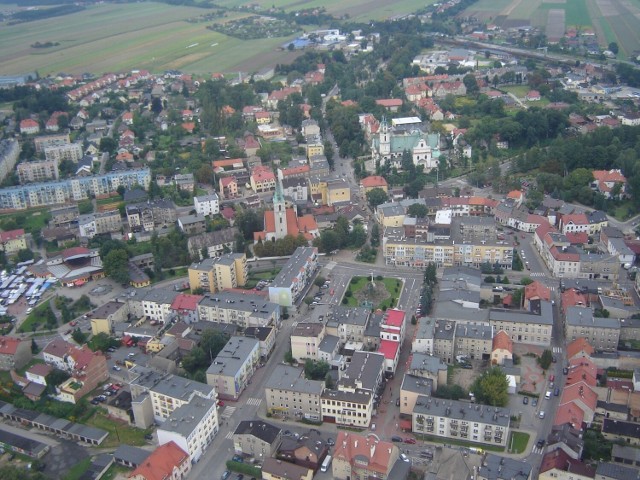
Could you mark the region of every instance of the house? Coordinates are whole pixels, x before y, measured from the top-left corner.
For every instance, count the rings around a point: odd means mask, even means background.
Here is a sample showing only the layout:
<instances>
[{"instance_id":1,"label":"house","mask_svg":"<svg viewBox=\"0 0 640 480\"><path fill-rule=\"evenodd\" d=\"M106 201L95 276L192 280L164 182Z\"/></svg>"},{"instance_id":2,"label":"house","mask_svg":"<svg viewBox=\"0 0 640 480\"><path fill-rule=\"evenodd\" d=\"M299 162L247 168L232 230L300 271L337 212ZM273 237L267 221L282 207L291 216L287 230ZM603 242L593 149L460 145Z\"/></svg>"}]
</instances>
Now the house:
<instances>
[{"instance_id":1,"label":"house","mask_svg":"<svg viewBox=\"0 0 640 480\"><path fill-rule=\"evenodd\" d=\"M280 460L270 457L269 457L264 460L261 471L262 471L262 480L312 480L314 471L311 469Z\"/></svg>"},{"instance_id":2,"label":"house","mask_svg":"<svg viewBox=\"0 0 640 480\"><path fill-rule=\"evenodd\" d=\"M252 169L250 177L250 184L253 191L257 193L269 191L276 189L276 177L272 170L268 166L258 165Z\"/></svg>"},{"instance_id":3,"label":"house","mask_svg":"<svg viewBox=\"0 0 640 480\"><path fill-rule=\"evenodd\" d=\"M403 103L402 99L378 99L380 100L376 100L376 104L381 106L383 107L387 110L391 112L397 112L402 105Z\"/></svg>"},{"instance_id":4,"label":"house","mask_svg":"<svg viewBox=\"0 0 640 480\"><path fill-rule=\"evenodd\" d=\"M206 292L215 293L221 290L245 285L248 277L248 270L245 254L228 253L212 258L207 258L201 261L191 264L188 270L189 283L192 290L201 289Z\"/></svg>"},{"instance_id":5,"label":"house","mask_svg":"<svg viewBox=\"0 0 640 480\"><path fill-rule=\"evenodd\" d=\"M226 177L221 177L219 181L220 191L221 195L226 199L235 198L238 194L238 182L234 176L230 176Z\"/></svg>"},{"instance_id":6,"label":"house","mask_svg":"<svg viewBox=\"0 0 640 480\"><path fill-rule=\"evenodd\" d=\"M530 90L525 96L525 100L528 101L540 101L541 99L541 95L539 91L535 90Z\"/></svg>"},{"instance_id":7,"label":"house","mask_svg":"<svg viewBox=\"0 0 640 480\"><path fill-rule=\"evenodd\" d=\"M573 480L593 480L595 477L595 469L579 460L571 457L563 449L555 449L546 453L543 457L538 476L539 480L554 480L558 479Z\"/></svg>"},{"instance_id":8,"label":"house","mask_svg":"<svg viewBox=\"0 0 640 480\"><path fill-rule=\"evenodd\" d=\"M175 409L157 429L158 441L160 445L174 443L187 452L192 463L196 463L202 456L208 446L213 440L219 429L218 410L215 398L205 398L195 395L191 400Z\"/></svg>"},{"instance_id":9,"label":"house","mask_svg":"<svg viewBox=\"0 0 640 480\"><path fill-rule=\"evenodd\" d=\"M257 459L264 459L275 455L282 441L282 429L261 420L241 420L233 433L234 450L236 454L242 454L251 456Z\"/></svg>"},{"instance_id":10,"label":"house","mask_svg":"<svg viewBox=\"0 0 640 480\"><path fill-rule=\"evenodd\" d=\"M128 478L132 480L181 480L187 478L191 470L191 463L189 455L174 442L169 442L156 448L138 467L129 474Z\"/></svg>"},{"instance_id":11,"label":"house","mask_svg":"<svg viewBox=\"0 0 640 480\"><path fill-rule=\"evenodd\" d=\"M0 336L0 369L5 371L19 369L26 365L32 359L31 342L18 339L19 338L4 336Z\"/></svg>"},{"instance_id":12,"label":"house","mask_svg":"<svg viewBox=\"0 0 640 480\"><path fill-rule=\"evenodd\" d=\"M593 173L594 180L591 185L591 188L598 191L607 198L621 198L625 195L627 182L626 178L619 169L612 169L610 170L594 170Z\"/></svg>"},{"instance_id":13,"label":"house","mask_svg":"<svg viewBox=\"0 0 640 480\"><path fill-rule=\"evenodd\" d=\"M259 341L253 338L232 336L210 365L206 372L207 383L215 387L218 395L221 399L237 400L247 386L258 366L260 355Z\"/></svg>"},{"instance_id":14,"label":"house","mask_svg":"<svg viewBox=\"0 0 640 480\"><path fill-rule=\"evenodd\" d=\"M204 233L206 229L207 220L205 216L198 214L193 215L187 215L179 217L177 221L180 229L184 234L189 235L196 235Z\"/></svg>"},{"instance_id":15,"label":"house","mask_svg":"<svg viewBox=\"0 0 640 480\"><path fill-rule=\"evenodd\" d=\"M26 235L24 229L17 229L13 230L0 232L0 251L4 251L6 255L12 255L17 254L19 250L27 249Z\"/></svg>"},{"instance_id":16,"label":"house","mask_svg":"<svg viewBox=\"0 0 640 480\"><path fill-rule=\"evenodd\" d=\"M219 230L203 233L189 237L187 244L191 258L200 258L202 261L205 257L212 258L219 257L226 253L233 252L239 230L234 227L230 227Z\"/></svg>"},{"instance_id":17,"label":"house","mask_svg":"<svg viewBox=\"0 0 640 480\"><path fill-rule=\"evenodd\" d=\"M206 216L210 216L218 214L220 212L218 195L214 191L214 193L207 195L194 197L194 207L198 215Z\"/></svg>"},{"instance_id":18,"label":"house","mask_svg":"<svg viewBox=\"0 0 640 480\"><path fill-rule=\"evenodd\" d=\"M505 360L513 360L513 342L507 333L501 330L497 332L493 338L492 344L491 361L492 365L503 365Z\"/></svg>"},{"instance_id":19,"label":"house","mask_svg":"<svg viewBox=\"0 0 640 480\"><path fill-rule=\"evenodd\" d=\"M326 444L326 439L320 431L316 429L311 429L302 433L299 438L294 438L290 436L283 436L282 442L275 457L280 460L286 461L307 468L311 469L315 472L319 470L323 461L329 452L330 447Z\"/></svg>"},{"instance_id":20,"label":"house","mask_svg":"<svg viewBox=\"0 0 640 480\"><path fill-rule=\"evenodd\" d=\"M319 360L319 347L326 335L326 331L325 324L321 322L298 322L291 333L290 340L292 357L299 362L303 362L307 359L315 360Z\"/></svg>"},{"instance_id":21,"label":"house","mask_svg":"<svg viewBox=\"0 0 640 480\"><path fill-rule=\"evenodd\" d=\"M34 365L25 372L25 377L30 381L42 385L47 385L46 377L54 369L51 365L39 363Z\"/></svg>"},{"instance_id":22,"label":"house","mask_svg":"<svg viewBox=\"0 0 640 480\"><path fill-rule=\"evenodd\" d=\"M25 119L20 122L20 133L26 135L30 135L39 133L40 129L38 122L32 119Z\"/></svg>"},{"instance_id":23,"label":"house","mask_svg":"<svg viewBox=\"0 0 640 480\"><path fill-rule=\"evenodd\" d=\"M370 176L363 178L360 182L360 189L363 196L366 196L366 193L376 188L381 188L386 194L388 191L388 186L387 182L385 178L381 176Z\"/></svg>"},{"instance_id":24,"label":"house","mask_svg":"<svg viewBox=\"0 0 640 480\"><path fill-rule=\"evenodd\" d=\"M607 462L598 462L596 469L596 474L595 478L598 480L640 480L640 470L634 468Z\"/></svg>"},{"instance_id":25,"label":"house","mask_svg":"<svg viewBox=\"0 0 640 480\"><path fill-rule=\"evenodd\" d=\"M332 465L333 479L346 480L352 478L376 478L382 480L399 480L403 477L390 476L396 462L403 462L399 457L400 451L394 443L382 441L374 433L366 436L351 432L339 431L336 441Z\"/></svg>"},{"instance_id":26,"label":"house","mask_svg":"<svg viewBox=\"0 0 640 480\"><path fill-rule=\"evenodd\" d=\"M623 421L605 418L603 421L602 430L602 434L607 440L614 441L620 440L624 442L628 445L636 446L640 445L640 424L635 422Z\"/></svg>"}]
</instances>

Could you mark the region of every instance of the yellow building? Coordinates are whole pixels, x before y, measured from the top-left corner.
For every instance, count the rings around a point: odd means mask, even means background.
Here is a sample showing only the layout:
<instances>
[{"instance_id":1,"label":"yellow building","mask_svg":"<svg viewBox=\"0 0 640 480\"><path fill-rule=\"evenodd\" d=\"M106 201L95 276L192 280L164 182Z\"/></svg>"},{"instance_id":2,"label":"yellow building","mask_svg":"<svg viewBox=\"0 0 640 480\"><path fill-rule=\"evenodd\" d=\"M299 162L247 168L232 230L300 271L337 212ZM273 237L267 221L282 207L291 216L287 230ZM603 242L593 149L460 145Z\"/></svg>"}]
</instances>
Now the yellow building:
<instances>
[{"instance_id":1,"label":"yellow building","mask_svg":"<svg viewBox=\"0 0 640 480\"><path fill-rule=\"evenodd\" d=\"M113 334L113 325L116 323L120 323L125 321L129 312L127 304L114 301L110 301L91 312L91 324L92 334L95 335L102 333L109 335Z\"/></svg>"},{"instance_id":2,"label":"yellow building","mask_svg":"<svg viewBox=\"0 0 640 480\"><path fill-rule=\"evenodd\" d=\"M388 186L387 182L385 178L381 176L368 176L370 177L363 178L360 182L360 188L363 193L363 197L368 192L376 188L381 188L386 194L388 191Z\"/></svg>"},{"instance_id":3,"label":"yellow building","mask_svg":"<svg viewBox=\"0 0 640 480\"><path fill-rule=\"evenodd\" d=\"M8 255L12 255L17 254L19 250L27 249L26 237L24 229L16 229L14 230L0 232L0 250L4 252Z\"/></svg>"},{"instance_id":4,"label":"yellow building","mask_svg":"<svg viewBox=\"0 0 640 480\"><path fill-rule=\"evenodd\" d=\"M308 143L307 144L307 158L309 159L314 156L319 155L324 155L324 145L320 142L310 142Z\"/></svg>"},{"instance_id":5,"label":"yellow building","mask_svg":"<svg viewBox=\"0 0 640 480\"><path fill-rule=\"evenodd\" d=\"M189 281L191 290L201 289L206 292L214 293L227 288L234 288L245 285L247 280L248 274L246 259L246 255L244 254L225 254L216 258L211 258L192 264L188 270Z\"/></svg>"},{"instance_id":6,"label":"yellow building","mask_svg":"<svg viewBox=\"0 0 640 480\"><path fill-rule=\"evenodd\" d=\"M328 189L328 183L327 179L318 177L313 178L309 179L309 190L313 201L318 203L322 205L327 205Z\"/></svg>"},{"instance_id":7,"label":"yellow building","mask_svg":"<svg viewBox=\"0 0 640 480\"><path fill-rule=\"evenodd\" d=\"M378 206L376 209L376 216L383 227L402 227L405 217L405 209L400 203L386 203Z\"/></svg>"},{"instance_id":8,"label":"yellow building","mask_svg":"<svg viewBox=\"0 0 640 480\"><path fill-rule=\"evenodd\" d=\"M343 203L350 202L351 198L350 194L351 192L350 187L348 183L345 178L341 178L337 179L332 179L327 182L327 205L331 206L337 203Z\"/></svg>"}]
</instances>

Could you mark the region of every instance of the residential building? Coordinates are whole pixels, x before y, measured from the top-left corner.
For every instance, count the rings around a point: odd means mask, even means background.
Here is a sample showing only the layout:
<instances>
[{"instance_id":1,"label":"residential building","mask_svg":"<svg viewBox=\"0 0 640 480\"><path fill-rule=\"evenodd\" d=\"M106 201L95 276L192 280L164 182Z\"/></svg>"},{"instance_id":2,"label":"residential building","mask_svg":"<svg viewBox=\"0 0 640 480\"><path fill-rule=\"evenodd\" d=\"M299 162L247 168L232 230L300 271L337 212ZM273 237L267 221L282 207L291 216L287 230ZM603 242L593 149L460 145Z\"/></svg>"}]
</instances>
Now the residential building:
<instances>
[{"instance_id":1,"label":"residential building","mask_svg":"<svg viewBox=\"0 0 640 480\"><path fill-rule=\"evenodd\" d=\"M403 377L402 384L400 390L400 413L404 415L411 415L419 398L425 396L430 397L435 390L432 379L415 376L407 373Z\"/></svg>"},{"instance_id":2,"label":"residential building","mask_svg":"<svg viewBox=\"0 0 640 480\"><path fill-rule=\"evenodd\" d=\"M253 191L257 193L271 191L276 188L276 176L269 166L258 165L252 169L250 177L250 184Z\"/></svg>"},{"instance_id":3,"label":"residential building","mask_svg":"<svg viewBox=\"0 0 640 480\"><path fill-rule=\"evenodd\" d=\"M444 320L435 320L434 332L433 355L441 359L445 362L449 364L453 363L455 358L455 328L456 322Z\"/></svg>"},{"instance_id":4,"label":"residential building","mask_svg":"<svg viewBox=\"0 0 640 480\"><path fill-rule=\"evenodd\" d=\"M14 337L0 336L0 369L5 371L19 369L26 365L32 359L31 345L31 341L24 341Z\"/></svg>"},{"instance_id":5,"label":"residential building","mask_svg":"<svg viewBox=\"0 0 640 480\"><path fill-rule=\"evenodd\" d=\"M57 161L57 166L61 161L67 160L77 164L81 160L84 154L81 143L66 143L66 144L46 146L43 149L45 155L45 159L51 161Z\"/></svg>"},{"instance_id":6,"label":"residential building","mask_svg":"<svg viewBox=\"0 0 640 480\"><path fill-rule=\"evenodd\" d=\"M259 327L266 327L270 325L277 327L280 321L281 309L279 305L265 299L262 295L247 293L240 293L232 291L221 291L214 294L207 295L198 303L198 316L201 321L237 325L242 328Z\"/></svg>"},{"instance_id":7,"label":"residential building","mask_svg":"<svg viewBox=\"0 0 640 480\"><path fill-rule=\"evenodd\" d=\"M248 275L248 271L246 261L246 255L243 253L239 254L231 253L229 254L224 254L218 257L205 259L200 262L193 263L188 269L189 283L192 290L201 289L206 292L215 293L223 289L234 288L245 285Z\"/></svg>"},{"instance_id":8,"label":"residential building","mask_svg":"<svg viewBox=\"0 0 640 480\"><path fill-rule=\"evenodd\" d=\"M351 432L339 431L336 442L332 464L332 474L334 479L344 480L362 478L373 478L384 480L398 478L391 475L392 470L397 461L403 462L399 457L400 452L397 446L390 442L382 441L374 434L365 436Z\"/></svg>"},{"instance_id":9,"label":"residential building","mask_svg":"<svg viewBox=\"0 0 640 480\"><path fill-rule=\"evenodd\" d=\"M190 456L174 442L169 442L156 448L139 466L128 475L129 480L182 480L187 478L191 470L191 465Z\"/></svg>"},{"instance_id":10,"label":"residential building","mask_svg":"<svg viewBox=\"0 0 640 480\"><path fill-rule=\"evenodd\" d=\"M214 387L209 385L182 377L170 374L162 376L153 384L147 389L155 422L163 423L177 409L182 406L189 403L196 397L202 398L215 401L217 397L216 392ZM137 396L133 394L137 387L133 386L132 391L132 396ZM142 382L146 378L140 378L136 381ZM132 383L136 383L135 379Z\"/></svg>"},{"instance_id":11,"label":"residential building","mask_svg":"<svg viewBox=\"0 0 640 480\"><path fill-rule=\"evenodd\" d=\"M187 324L196 323L199 319L198 304L204 297L200 295L194 295L182 293L176 296L170 307L171 312L171 316L174 321L178 321Z\"/></svg>"},{"instance_id":12,"label":"residential building","mask_svg":"<svg viewBox=\"0 0 640 480\"><path fill-rule=\"evenodd\" d=\"M607 462L597 462L595 480L640 480L640 470L634 468Z\"/></svg>"},{"instance_id":13,"label":"residential building","mask_svg":"<svg viewBox=\"0 0 640 480\"><path fill-rule=\"evenodd\" d=\"M219 257L226 252L231 253L235 248L236 242L239 232L236 227L230 227L219 230L212 231L189 237L187 244L190 255L194 258L200 258L202 261L205 257L210 258Z\"/></svg>"},{"instance_id":14,"label":"residential building","mask_svg":"<svg viewBox=\"0 0 640 480\"><path fill-rule=\"evenodd\" d=\"M259 341L260 349L260 356L262 361L263 361L269 358L275 346L277 330L275 326L252 326L244 328L244 335L250 338L254 338ZM277 325L277 321L272 321L273 325ZM274 304L275 308L280 306Z\"/></svg>"},{"instance_id":15,"label":"residential building","mask_svg":"<svg viewBox=\"0 0 640 480\"><path fill-rule=\"evenodd\" d=\"M294 303L302 293L317 271L318 251L316 247L298 247L287 263L278 274L269 286L269 300L283 307L294 307Z\"/></svg>"},{"instance_id":16,"label":"residential building","mask_svg":"<svg viewBox=\"0 0 640 480\"><path fill-rule=\"evenodd\" d=\"M412 342L412 351L429 355L433 355L434 351L435 325L435 319L428 317L423 317L418 320L418 326Z\"/></svg>"},{"instance_id":17,"label":"residential building","mask_svg":"<svg viewBox=\"0 0 640 480\"><path fill-rule=\"evenodd\" d=\"M224 399L237 400L250 381L258 365L260 358L259 340L237 336L232 336L207 369L206 375L208 384L214 386L219 397Z\"/></svg>"},{"instance_id":18,"label":"residential building","mask_svg":"<svg viewBox=\"0 0 640 480\"><path fill-rule=\"evenodd\" d=\"M551 337L553 322L553 312L551 303L543 300L531 301L530 311L518 311L503 309L491 309L489 312L489 321L495 332L504 331L510 336L513 343L521 343L545 346L551 345Z\"/></svg>"},{"instance_id":19,"label":"residential building","mask_svg":"<svg viewBox=\"0 0 640 480\"><path fill-rule=\"evenodd\" d=\"M58 205L74 201L74 202L86 200L92 197L112 194L117 192L117 188L121 185L131 189L134 185L148 188L151 178L150 169L145 169L118 170L99 175L81 176L75 176L65 180L61 180L44 183L36 183L18 186L0 188L0 209L19 210L36 207Z\"/></svg>"},{"instance_id":20,"label":"residential building","mask_svg":"<svg viewBox=\"0 0 640 480\"><path fill-rule=\"evenodd\" d=\"M291 436L283 436L281 444L275 456L277 459L295 464L302 467L308 468L315 472L319 470L331 447L327 445L326 434L321 433L319 430L312 428L307 431L303 431L299 438L295 438Z\"/></svg>"},{"instance_id":21,"label":"residential building","mask_svg":"<svg viewBox=\"0 0 640 480\"><path fill-rule=\"evenodd\" d=\"M306 178L302 177L290 177L282 180L283 192L284 196L290 198L297 203L306 203L309 197L309 191Z\"/></svg>"},{"instance_id":22,"label":"residential building","mask_svg":"<svg viewBox=\"0 0 640 480\"><path fill-rule=\"evenodd\" d=\"M129 305L132 315L145 316L150 320L166 324L173 318L173 314L172 305L179 294L175 289L166 287L167 288L148 288L140 289L136 295L128 300Z\"/></svg>"},{"instance_id":23,"label":"residential building","mask_svg":"<svg viewBox=\"0 0 640 480\"><path fill-rule=\"evenodd\" d=\"M44 152L47 147L67 145L71 143L70 140L70 136L68 132L64 133L58 134L39 136L34 138L34 144L36 153L40 153Z\"/></svg>"},{"instance_id":24,"label":"residential building","mask_svg":"<svg viewBox=\"0 0 640 480\"><path fill-rule=\"evenodd\" d=\"M198 196L194 197L194 207L197 214L204 216L210 216L218 214L220 212L219 203L219 198L216 192L202 196Z\"/></svg>"},{"instance_id":25,"label":"residential building","mask_svg":"<svg viewBox=\"0 0 640 480\"><path fill-rule=\"evenodd\" d=\"M0 232L0 251L3 251L7 256L17 254L19 250L27 249L26 235L24 229L17 229L13 230Z\"/></svg>"},{"instance_id":26,"label":"residential building","mask_svg":"<svg viewBox=\"0 0 640 480\"><path fill-rule=\"evenodd\" d=\"M304 370L281 364L277 364L265 385L266 408L268 413L282 415L295 418L303 417L309 420L318 421L322 419L321 396L324 389L324 381L308 380L304 378Z\"/></svg>"},{"instance_id":27,"label":"residential building","mask_svg":"<svg viewBox=\"0 0 640 480\"><path fill-rule=\"evenodd\" d=\"M209 445L213 440L219 429L218 410L215 398L211 399L198 396L194 396L190 401L175 409L157 429L158 441L160 445L171 443L177 444L180 448L188 453L192 463L196 463L202 456Z\"/></svg>"},{"instance_id":28,"label":"residential building","mask_svg":"<svg viewBox=\"0 0 640 480\"><path fill-rule=\"evenodd\" d=\"M175 205L171 200L159 199L142 203L132 204L126 206L125 211L129 227L134 232L138 232L142 231L149 232L153 231L157 227L167 227L173 225L177 219L177 213Z\"/></svg>"},{"instance_id":29,"label":"residential building","mask_svg":"<svg viewBox=\"0 0 640 480\"><path fill-rule=\"evenodd\" d=\"M40 129L38 122L32 119L28 118L29 119L24 119L20 121L20 133L26 135L31 135L39 133Z\"/></svg>"},{"instance_id":30,"label":"residential building","mask_svg":"<svg viewBox=\"0 0 640 480\"><path fill-rule=\"evenodd\" d=\"M614 444L612 449L611 458L612 462L613 462L630 466L637 468L640 467L640 450L629 446Z\"/></svg>"},{"instance_id":31,"label":"residential building","mask_svg":"<svg viewBox=\"0 0 640 480\"><path fill-rule=\"evenodd\" d=\"M44 182L51 179L57 180L59 177L58 160L34 160L36 161L23 162L19 163L16 168L16 172L20 184L23 184L35 182Z\"/></svg>"},{"instance_id":32,"label":"residential building","mask_svg":"<svg viewBox=\"0 0 640 480\"><path fill-rule=\"evenodd\" d=\"M274 457L282 441L282 429L261 420L243 420L238 423L233 435L234 450L236 454L244 455L248 455L257 459L265 459L269 457Z\"/></svg>"},{"instance_id":33,"label":"residential building","mask_svg":"<svg viewBox=\"0 0 640 480\"><path fill-rule=\"evenodd\" d=\"M620 440L626 442L627 445L636 446L640 445L640 424L635 422L623 421L605 418L603 421L602 430L602 434L607 440L614 441Z\"/></svg>"},{"instance_id":34,"label":"residential building","mask_svg":"<svg viewBox=\"0 0 640 480\"><path fill-rule=\"evenodd\" d=\"M494 336L492 341L491 362L492 365L503 365L506 360L513 360L513 342L509 334L502 330L499 330Z\"/></svg>"},{"instance_id":35,"label":"residential building","mask_svg":"<svg viewBox=\"0 0 640 480\"><path fill-rule=\"evenodd\" d=\"M78 222L79 234L81 237L92 238L97 235L114 232L118 232L122 230L122 221L119 210L111 210L109 211L80 215L78 218Z\"/></svg>"},{"instance_id":36,"label":"residential building","mask_svg":"<svg viewBox=\"0 0 640 480\"><path fill-rule=\"evenodd\" d=\"M468 442L506 446L509 438L510 420L510 410L505 408L496 409L492 407L464 402L438 399L430 397L420 397L416 403L412 416L412 431L445 438L455 438Z\"/></svg>"},{"instance_id":37,"label":"residential building","mask_svg":"<svg viewBox=\"0 0 640 480\"><path fill-rule=\"evenodd\" d=\"M488 360L492 354L493 334L493 327L488 324L472 324L470 325L458 323L455 329L455 356L464 356L468 358Z\"/></svg>"},{"instance_id":38,"label":"residential building","mask_svg":"<svg viewBox=\"0 0 640 480\"><path fill-rule=\"evenodd\" d=\"M72 222L76 221L79 215L79 210L77 205L70 205L55 208L51 208L49 212L51 216L50 222L49 223L50 227L69 227Z\"/></svg>"},{"instance_id":39,"label":"residential building","mask_svg":"<svg viewBox=\"0 0 640 480\"><path fill-rule=\"evenodd\" d=\"M238 194L238 182L234 176L229 176L225 177L221 177L219 181L220 187L220 191L223 198L235 198Z\"/></svg>"},{"instance_id":40,"label":"residential building","mask_svg":"<svg viewBox=\"0 0 640 480\"><path fill-rule=\"evenodd\" d=\"M570 306L565 311L565 328L567 341L573 341L583 337L589 344L597 350L606 351L617 351L621 327L620 319L614 318L595 317L592 310L588 308L576 306Z\"/></svg>"},{"instance_id":41,"label":"residential building","mask_svg":"<svg viewBox=\"0 0 640 480\"><path fill-rule=\"evenodd\" d=\"M529 464L518 459L500 456L495 454L487 453L478 471L477 480L531 480L533 467Z\"/></svg>"},{"instance_id":42,"label":"residential building","mask_svg":"<svg viewBox=\"0 0 640 480\"><path fill-rule=\"evenodd\" d=\"M91 324L92 333L94 336L100 333L104 333L110 336L113 332L114 324L121 323L127 320L129 309L127 303L121 303L117 301L109 301L92 311L92 315L90 320Z\"/></svg>"},{"instance_id":43,"label":"residential building","mask_svg":"<svg viewBox=\"0 0 640 480\"><path fill-rule=\"evenodd\" d=\"M336 205L347 205L351 200L351 189L350 185L345 178L335 178L327 181L327 205L331 206Z\"/></svg>"},{"instance_id":44,"label":"residential building","mask_svg":"<svg viewBox=\"0 0 640 480\"><path fill-rule=\"evenodd\" d=\"M364 334L369 322L371 314L371 310L363 307L345 307L340 305L335 307L327 313L326 323L327 333L338 337L342 346L348 342L364 342Z\"/></svg>"},{"instance_id":45,"label":"residential building","mask_svg":"<svg viewBox=\"0 0 640 480\"><path fill-rule=\"evenodd\" d=\"M445 385L447 381L447 365L438 358L429 354L413 352L410 358L411 362L407 370L407 374L431 380L433 385L433 389L437 391L438 385Z\"/></svg>"},{"instance_id":46,"label":"residential building","mask_svg":"<svg viewBox=\"0 0 640 480\"><path fill-rule=\"evenodd\" d=\"M303 363L306 359L319 360L320 356L319 351L319 347L326 335L326 329L324 323L320 322L299 322L293 330L290 337L292 357L297 361Z\"/></svg>"},{"instance_id":47,"label":"residential building","mask_svg":"<svg viewBox=\"0 0 640 480\"><path fill-rule=\"evenodd\" d=\"M36 383L40 385L47 385L46 377L53 370L52 366L47 364L37 363L28 369L25 373L26 378L31 382Z\"/></svg>"},{"instance_id":48,"label":"residential building","mask_svg":"<svg viewBox=\"0 0 640 480\"><path fill-rule=\"evenodd\" d=\"M594 180L591 185L592 189L596 190L605 196L605 198L622 198L625 194L627 181L625 177L619 169L614 169L610 170L594 170L593 173Z\"/></svg>"},{"instance_id":49,"label":"residential building","mask_svg":"<svg viewBox=\"0 0 640 480\"><path fill-rule=\"evenodd\" d=\"M369 176L360 180L360 190L364 198L367 193L375 188L381 188L386 194L388 191L388 186L387 182L385 178L381 176Z\"/></svg>"},{"instance_id":50,"label":"residential building","mask_svg":"<svg viewBox=\"0 0 640 480\"><path fill-rule=\"evenodd\" d=\"M278 460L271 457L265 459L261 469L263 480L312 480L314 471L312 469L304 467L284 461Z\"/></svg>"},{"instance_id":51,"label":"residential building","mask_svg":"<svg viewBox=\"0 0 640 480\"><path fill-rule=\"evenodd\" d=\"M201 215L198 214L194 215L187 215L178 217L177 221L180 229L184 234L189 235L195 235L204 233L206 229L206 218Z\"/></svg>"}]
</instances>

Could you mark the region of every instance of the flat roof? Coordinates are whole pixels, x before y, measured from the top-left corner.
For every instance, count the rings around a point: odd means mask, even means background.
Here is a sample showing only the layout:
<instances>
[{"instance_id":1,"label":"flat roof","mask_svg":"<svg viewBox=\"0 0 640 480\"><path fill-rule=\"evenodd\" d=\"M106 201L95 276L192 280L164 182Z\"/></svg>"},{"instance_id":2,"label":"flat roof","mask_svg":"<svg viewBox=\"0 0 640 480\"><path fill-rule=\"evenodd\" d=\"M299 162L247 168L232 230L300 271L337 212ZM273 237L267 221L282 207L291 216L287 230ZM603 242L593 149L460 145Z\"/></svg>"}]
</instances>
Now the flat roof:
<instances>
[{"instance_id":1,"label":"flat roof","mask_svg":"<svg viewBox=\"0 0 640 480\"><path fill-rule=\"evenodd\" d=\"M215 387L194 380L190 380L176 375L170 374L160 380L157 384L150 388L151 391L173 398L187 400L194 392L198 392L205 396L211 396L215 391Z\"/></svg>"},{"instance_id":2,"label":"flat roof","mask_svg":"<svg viewBox=\"0 0 640 480\"><path fill-rule=\"evenodd\" d=\"M430 396L432 394L433 386L433 380L409 374L404 374L403 379L401 387L401 391L407 391L415 393L422 395Z\"/></svg>"},{"instance_id":3,"label":"flat roof","mask_svg":"<svg viewBox=\"0 0 640 480\"><path fill-rule=\"evenodd\" d=\"M304 378L304 373L303 369L281 364L277 364L265 384L265 389L269 388L277 390L289 391L314 395L320 395L324 389L324 381L309 380Z\"/></svg>"},{"instance_id":4,"label":"flat roof","mask_svg":"<svg viewBox=\"0 0 640 480\"><path fill-rule=\"evenodd\" d=\"M317 257L317 247L298 247L287 263L277 275L270 286L270 288L289 288L301 272L311 257Z\"/></svg>"},{"instance_id":5,"label":"flat roof","mask_svg":"<svg viewBox=\"0 0 640 480\"><path fill-rule=\"evenodd\" d=\"M420 395L414 408L413 414L419 414L427 416L436 416L467 421L468 422L489 424L506 427L510 426L510 409L494 407L453 400L446 400Z\"/></svg>"},{"instance_id":6,"label":"flat roof","mask_svg":"<svg viewBox=\"0 0 640 480\"><path fill-rule=\"evenodd\" d=\"M188 438L199 426L203 419L207 417L213 409L217 408L215 399L207 399L199 396L195 396L191 401L182 405L173 411L166 419L158 429L177 433L186 438Z\"/></svg>"},{"instance_id":7,"label":"flat roof","mask_svg":"<svg viewBox=\"0 0 640 480\"><path fill-rule=\"evenodd\" d=\"M551 302L541 300L536 302L531 302L532 306L536 303L539 303L539 310L527 311L516 311L508 309L498 309L494 308L489 310L489 318L491 322L496 321L517 323L553 325L553 312Z\"/></svg>"},{"instance_id":8,"label":"flat roof","mask_svg":"<svg viewBox=\"0 0 640 480\"><path fill-rule=\"evenodd\" d=\"M230 338L228 342L219 353L206 371L207 375L218 375L230 377L235 377L242 371L244 366L254 351L259 351L259 341L254 338L235 336Z\"/></svg>"}]
</instances>

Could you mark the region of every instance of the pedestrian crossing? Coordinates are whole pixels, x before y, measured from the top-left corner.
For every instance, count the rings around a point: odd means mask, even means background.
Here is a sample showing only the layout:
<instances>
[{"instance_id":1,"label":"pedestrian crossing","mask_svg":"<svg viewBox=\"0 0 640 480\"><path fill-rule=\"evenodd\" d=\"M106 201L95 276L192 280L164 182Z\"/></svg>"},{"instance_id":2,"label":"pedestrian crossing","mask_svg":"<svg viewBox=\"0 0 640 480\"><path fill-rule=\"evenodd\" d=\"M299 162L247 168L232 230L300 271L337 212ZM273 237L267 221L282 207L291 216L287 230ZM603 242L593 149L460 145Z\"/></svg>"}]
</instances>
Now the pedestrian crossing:
<instances>
[{"instance_id":1,"label":"pedestrian crossing","mask_svg":"<svg viewBox=\"0 0 640 480\"><path fill-rule=\"evenodd\" d=\"M553 353L562 353L563 350L562 347L553 347Z\"/></svg>"},{"instance_id":2,"label":"pedestrian crossing","mask_svg":"<svg viewBox=\"0 0 640 480\"><path fill-rule=\"evenodd\" d=\"M543 454L544 452L544 447L540 447L536 445L535 445L532 450L532 453L535 454Z\"/></svg>"},{"instance_id":3,"label":"pedestrian crossing","mask_svg":"<svg viewBox=\"0 0 640 480\"><path fill-rule=\"evenodd\" d=\"M544 277L547 275L543 272L533 272L528 275L531 277Z\"/></svg>"},{"instance_id":4,"label":"pedestrian crossing","mask_svg":"<svg viewBox=\"0 0 640 480\"><path fill-rule=\"evenodd\" d=\"M233 439L234 433L234 431L232 430L230 431L229 431L225 437L225 438L229 440Z\"/></svg>"},{"instance_id":5,"label":"pedestrian crossing","mask_svg":"<svg viewBox=\"0 0 640 480\"><path fill-rule=\"evenodd\" d=\"M235 411L237 407L233 406L229 406L225 407L221 415L219 416L224 419L228 419L232 416Z\"/></svg>"},{"instance_id":6,"label":"pedestrian crossing","mask_svg":"<svg viewBox=\"0 0 640 480\"><path fill-rule=\"evenodd\" d=\"M258 406L261 404L263 399L261 398L256 398L252 397L247 400L247 405Z\"/></svg>"}]
</instances>

